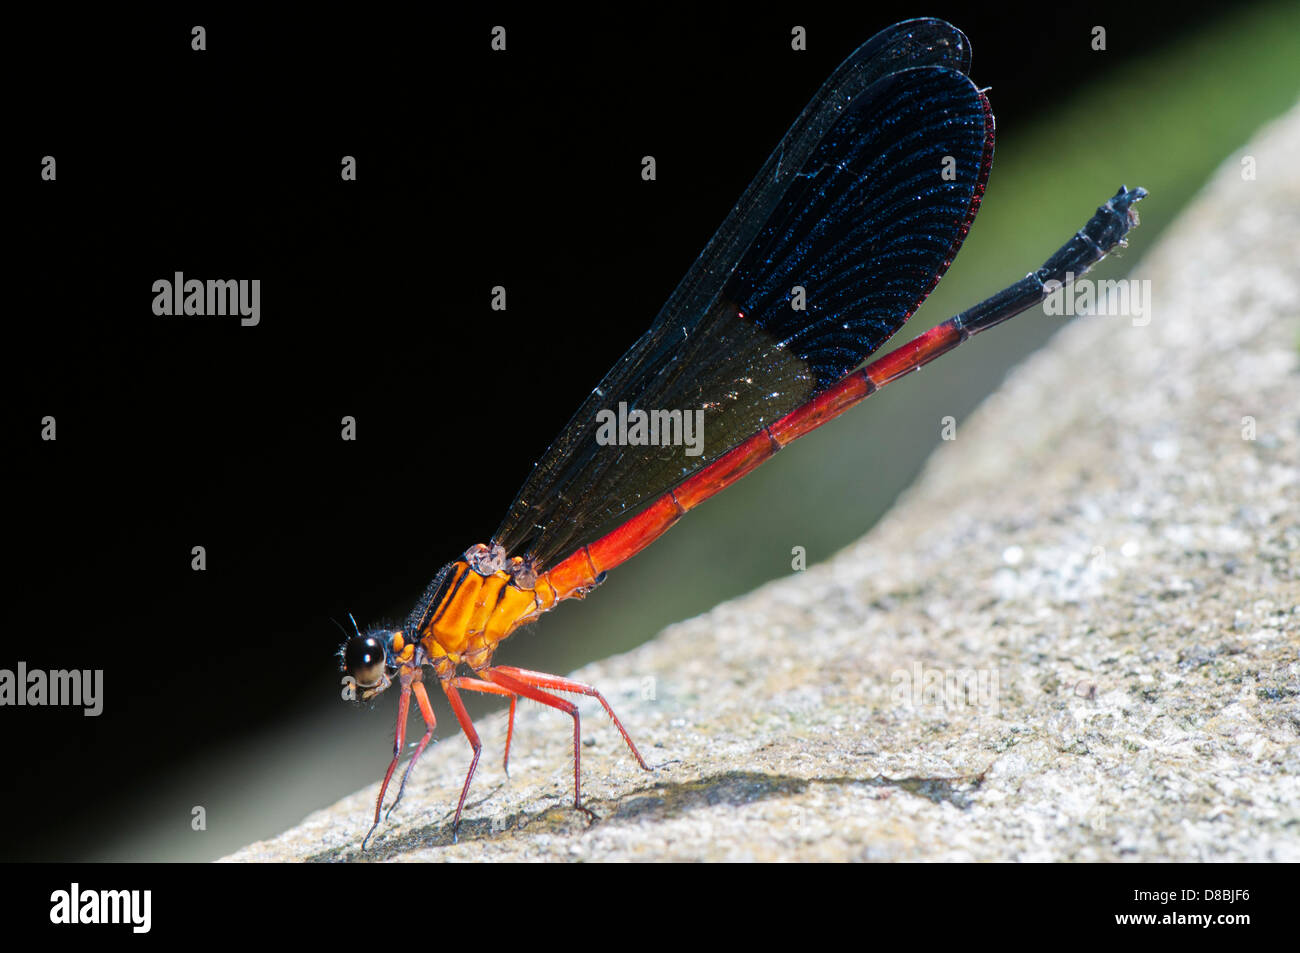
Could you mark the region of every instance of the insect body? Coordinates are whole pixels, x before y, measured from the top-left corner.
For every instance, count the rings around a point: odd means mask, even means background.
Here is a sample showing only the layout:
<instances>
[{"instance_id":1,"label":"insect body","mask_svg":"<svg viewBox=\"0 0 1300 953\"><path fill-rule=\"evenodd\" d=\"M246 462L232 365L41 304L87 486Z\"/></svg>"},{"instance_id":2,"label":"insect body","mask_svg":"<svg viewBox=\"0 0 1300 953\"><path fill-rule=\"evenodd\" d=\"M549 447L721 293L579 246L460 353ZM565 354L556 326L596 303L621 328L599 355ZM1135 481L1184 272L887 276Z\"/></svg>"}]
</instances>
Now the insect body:
<instances>
[{"instance_id":1,"label":"insect body","mask_svg":"<svg viewBox=\"0 0 1300 953\"><path fill-rule=\"evenodd\" d=\"M493 664L495 650L509 635L565 599L585 597L613 569L661 536L688 511L742 477L786 445L970 338L1042 302L1050 292L1082 275L1126 238L1146 190L1121 188L1042 266L1002 291L866 364L919 306L952 262L978 210L993 157L994 124L986 96L968 79L970 45L960 30L940 20L920 19L896 24L873 37L840 66L801 114L645 334L595 388L532 471L490 543L476 545L440 571L401 629L358 632L341 650L345 671L366 699L397 683L401 691L394 752L377 800L373 833L402 750L412 695L426 723L393 805L436 726L422 674L432 669L474 752L452 822L457 828L482 747L459 693L470 690L510 698L507 764L517 698L528 698L570 714L574 728L574 804L581 808L580 721L577 706L554 692L580 693L598 699L642 768L651 769L598 690L569 678ZM706 438L687 447L668 439L609 441L608 420L631 420L669 427L702 413Z\"/></svg>"}]
</instances>

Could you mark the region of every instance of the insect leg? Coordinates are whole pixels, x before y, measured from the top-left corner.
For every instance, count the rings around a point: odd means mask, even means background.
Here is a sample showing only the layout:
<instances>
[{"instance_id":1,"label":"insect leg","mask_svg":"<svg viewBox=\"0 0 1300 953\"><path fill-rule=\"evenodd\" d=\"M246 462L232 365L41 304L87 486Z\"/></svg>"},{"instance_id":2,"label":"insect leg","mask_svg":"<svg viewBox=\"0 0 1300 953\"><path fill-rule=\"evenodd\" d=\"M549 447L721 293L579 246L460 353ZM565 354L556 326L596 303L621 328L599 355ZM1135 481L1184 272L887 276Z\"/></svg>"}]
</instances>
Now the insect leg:
<instances>
[{"instance_id":1,"label":"insect leg","mask_svg":"<svg viewBox=\"0 0 1300 953\"><path fill-rule=\"evenodd\" d=\"M397 797L385 815L385 821L389 818L402 799L405 787L412 770L430 741L436 726L436 719L429 700L422 678L417 677L412 686L420 711L426 725L426 730L404 772L399 787Z\"/></svg>"},{"instance_id":2,"label":"insect leg","mask_svg":"<svg viewBox=\"0 0 1300 953\"><path fill-rule=\"evenodd\" d=\"M568 700L551 695L514 676L513 672L520 671L509 668L486 668L477 673L482 677L506 688L518 695L525 697L565 712L573 718L574 726L574 763L575 807L582 811L580 792L580 752L581 748L580 725L580 717L577 706Z\"/></svg>"},{"instance_id":3,"label":"insect leg","mask_svg":"<svg viewBox=\"0 0 1300 953\"><path fill-rule=\"evenodd\" d=\"M509 775L508 765L513 733L513 728L516 710L517 697L513 692L494 683L479 679L472 679L458 676L450 680L459 688L467 690L508 696L510 700L509 718L503 765L506 774Z\"/></svg>"},{"instance_id":4,"label":"insect leg","mask_svg":"<svg viewBox=\"0 0 1300 953\"><path fill-rule=\"evenodd\" d=\"M491 670L536 687L575 693L593 697L599 701L641 767L648 771L654 770L644 759L618 717L602 694L594 687L585 683L562 677L508 666L498 666Z\"/></svg>"},{"instance_id":5,"label":"insect leg","mask_svg":"<svg viewBox=\"0 0 1300 953\"><path fill-rule=\"evenodd\" d=\"M363 840L361 849L364 851L370 839L380 822L383 799L395 769L399 761L405 743L407 716L408 718L412 678L410 674L403 670L400 685L400 694L395 734L394 754L383 780L376 804L374 821L369 831Z\"/></svg>"},{"instance_id":6,"label":"insect leg","mask_svg":"<svg viewBox=\"0 0 1300 953\"><path fill-rule=\"evenodd\" d=\"M454 679L441 681L442 687L451 705L459 723L473 750L473 755L460 796L452 826L454 843L458 838L458 828L467 794L481 753L481 742L460 696Z\"/></svg>"}]
</instances>

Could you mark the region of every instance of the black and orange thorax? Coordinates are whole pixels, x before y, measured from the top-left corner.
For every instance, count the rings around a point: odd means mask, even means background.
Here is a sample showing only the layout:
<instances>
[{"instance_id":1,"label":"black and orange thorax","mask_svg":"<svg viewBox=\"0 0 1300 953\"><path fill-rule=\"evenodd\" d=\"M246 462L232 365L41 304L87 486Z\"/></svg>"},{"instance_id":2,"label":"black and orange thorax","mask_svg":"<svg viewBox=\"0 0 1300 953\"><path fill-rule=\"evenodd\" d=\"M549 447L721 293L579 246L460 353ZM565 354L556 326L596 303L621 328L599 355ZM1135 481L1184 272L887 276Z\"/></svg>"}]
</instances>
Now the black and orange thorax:
<instances>
[{"instance_id":1,"label":"black and orange thorax","mask_svg":"<svg viewBox=\"0 0 1300 953\"><path fill-rule=\"evenodd\" d=\"M497 571L485 572L464 558L448 565L442 582L432 594L418 620L411 625L411 634L423 648L428 662L441 678L450 678L462 662L477 670L489 665L497 645L521 626L529 623L564 599L584 597L597 582L597 574L582 548L578 560L567 560L552 571L540 573L520 572L517 559Z\"/></svg>"}]
</instances>

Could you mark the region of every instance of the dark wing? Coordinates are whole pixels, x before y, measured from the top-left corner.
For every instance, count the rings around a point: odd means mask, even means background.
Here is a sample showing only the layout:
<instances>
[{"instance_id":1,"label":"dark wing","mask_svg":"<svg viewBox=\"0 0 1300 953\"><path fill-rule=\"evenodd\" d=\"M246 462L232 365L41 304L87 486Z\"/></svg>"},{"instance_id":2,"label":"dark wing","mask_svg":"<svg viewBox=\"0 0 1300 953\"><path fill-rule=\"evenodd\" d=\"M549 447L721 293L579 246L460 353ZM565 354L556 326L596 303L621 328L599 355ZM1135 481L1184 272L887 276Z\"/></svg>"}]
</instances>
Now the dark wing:
<instances>
[{"instance_id":1,"label":"dark wing","mask_svg":"<svg viewBox=\"0 0 1300 953\"><path fill-rule=\"evenodd\" d=\"M986 100L963 73L970 60L965 36L940 20L900 23L872 39L839 68L796 122L645 334L614 366L535 467L494 538L511 555L530 554L544 567L600 535L619 520L837 381L883 344L917 308L955 256L977 207L992 153L992 123ZM606 444L601 438L602 410L618 414L622 404L628 411L703 412L703 446ZM795 287L803 287L803 308L796 308Z\"/></svg>"}]
</instances>

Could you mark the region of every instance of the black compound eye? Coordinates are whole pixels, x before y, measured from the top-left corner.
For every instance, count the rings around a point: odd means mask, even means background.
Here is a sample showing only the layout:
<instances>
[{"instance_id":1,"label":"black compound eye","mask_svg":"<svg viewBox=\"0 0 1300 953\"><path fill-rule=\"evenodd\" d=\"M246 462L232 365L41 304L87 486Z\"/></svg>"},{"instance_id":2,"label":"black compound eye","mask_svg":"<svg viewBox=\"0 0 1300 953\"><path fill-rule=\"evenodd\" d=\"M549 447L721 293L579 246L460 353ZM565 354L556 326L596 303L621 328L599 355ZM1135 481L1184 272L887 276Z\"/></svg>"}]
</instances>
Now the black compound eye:
<instances>
[{"instance_id":1,"label":"black compound eye","mask_svg":"<svg viewBox=\"0 0 1300 953\"><path fill-rule=\"evenodd\" d=\"M372 687L380 682L385 669L386 657L384 642L374 635L358 635L350 638L345 648L344 659L345 670L363 687Z\"/></svg>"}]
</instances>

